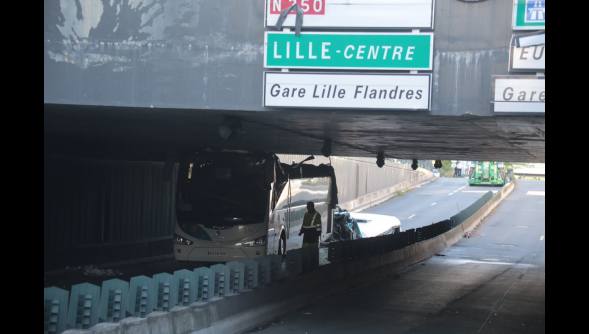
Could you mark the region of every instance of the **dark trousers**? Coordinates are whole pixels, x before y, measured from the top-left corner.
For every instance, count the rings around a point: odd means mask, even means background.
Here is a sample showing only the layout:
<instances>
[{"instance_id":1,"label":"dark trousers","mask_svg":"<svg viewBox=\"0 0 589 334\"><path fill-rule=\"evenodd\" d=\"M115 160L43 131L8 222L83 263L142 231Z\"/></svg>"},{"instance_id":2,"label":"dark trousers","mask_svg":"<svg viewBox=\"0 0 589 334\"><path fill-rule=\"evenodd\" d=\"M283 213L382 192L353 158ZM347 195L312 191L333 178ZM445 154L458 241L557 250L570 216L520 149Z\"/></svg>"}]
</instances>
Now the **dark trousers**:
<instances>
[{"instance_id":1,"label":"dark trousers","mask_svg":"<svg viewBox=\"0 0 589 334\"><path fill-rule=\"evenodd\" d=\"M312 271L318 267L319 263L319 252L318 243L303 243L303 249L302 247L303 253L303 264L302 269L303 273Z\"/></svg>"}]
</instances>

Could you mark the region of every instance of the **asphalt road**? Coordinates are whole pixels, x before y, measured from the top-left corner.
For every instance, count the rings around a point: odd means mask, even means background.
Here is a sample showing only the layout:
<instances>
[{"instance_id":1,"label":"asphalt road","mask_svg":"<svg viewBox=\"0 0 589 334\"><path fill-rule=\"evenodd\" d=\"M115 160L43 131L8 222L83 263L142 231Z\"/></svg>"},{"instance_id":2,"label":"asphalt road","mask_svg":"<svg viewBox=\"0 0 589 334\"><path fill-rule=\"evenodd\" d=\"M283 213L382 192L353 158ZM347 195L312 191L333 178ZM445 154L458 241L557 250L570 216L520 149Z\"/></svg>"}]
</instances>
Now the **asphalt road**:
<instances>
[{"instance_id":1,"label":"asphalt road","mask_svg":"<svg viewBox=\"0 0 589 334\"><path fill-rule=\"evenodd\" d=\"M440 255L411 267L399 275L388 278L376 284L354 288L343 293L317 300L314 303L263 326L254 332L267 334L310 333L545 333L545 248L544 183L540 181L520 181L514 191L485 221L468 239L463 239ZM424 187L425 193L434 193L430 187ZM441 186L435 193L443 191ZM443 179L439 185L446 184Z\"/></svg>"},{"instance_id":2,"label":"asphalt road","mask_svg":"<svg viewBox=\"0 0 589 334\"><path fill-rule=\"evenodd\" d=\"M449 218L471 204L482 196L486 191L497 191L501 187L469 187L467 178L438 178L438 179L413 190L391 199L376 206L362 211L368 213L391 215L397 217L401 222L401 226L402 230L410 229L432 224Z\"/></svg>"}]
</instances>

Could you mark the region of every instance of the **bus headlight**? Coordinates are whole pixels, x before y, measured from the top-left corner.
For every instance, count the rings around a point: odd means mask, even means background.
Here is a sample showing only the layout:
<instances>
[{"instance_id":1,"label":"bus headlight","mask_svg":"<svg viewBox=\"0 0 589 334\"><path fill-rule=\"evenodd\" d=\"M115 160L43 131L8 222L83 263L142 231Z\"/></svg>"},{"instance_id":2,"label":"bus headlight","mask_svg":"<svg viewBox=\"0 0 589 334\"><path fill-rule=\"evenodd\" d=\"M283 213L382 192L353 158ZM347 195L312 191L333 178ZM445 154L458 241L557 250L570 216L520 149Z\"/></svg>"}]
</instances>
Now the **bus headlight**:
<instances>
[{"instance_id":1,"label":"bus headlight","mask_svg":"<svg viewBox=\"0 0 589 334\"><path fill-rule=\"evenodd\" d=\"M242 246L252 247L255 246L262 246L266 245L266 237L264 236L262 237L260 237L252 241L242 242L237 243L234 245L239 247Z\"/></svg>"},{"instance_id":2,"label":"bus headlight","mask_svg":"<svg viewBox=\"0 0 589 334\"><path fill-rule=\"evenodd\" d=\"M193 241L187 239L179 235L175 234L175 243L178 245L185 245L189 246L193 244Z\"/></svg>"},{"instance_id":3,"label":"bus headlight","mask_svg":"<svg viewBox=\"0 0 589 334\"><path fill-rule=\"evenodd\" d=\"M262 236L264 237L257 238L254 242L254 245L257 246L262 246L266 245L266 236Z\"/></svg>"}]
</instances>

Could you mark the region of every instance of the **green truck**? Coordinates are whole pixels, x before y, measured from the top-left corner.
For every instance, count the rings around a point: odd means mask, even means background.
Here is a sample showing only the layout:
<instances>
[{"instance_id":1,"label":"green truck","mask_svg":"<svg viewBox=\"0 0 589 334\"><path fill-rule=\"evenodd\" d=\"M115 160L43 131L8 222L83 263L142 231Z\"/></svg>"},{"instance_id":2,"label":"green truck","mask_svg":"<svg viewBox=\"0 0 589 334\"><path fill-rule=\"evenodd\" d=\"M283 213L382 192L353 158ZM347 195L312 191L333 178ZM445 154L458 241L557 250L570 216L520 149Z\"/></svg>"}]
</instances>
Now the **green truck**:
<instances>
[{"instance_id":1,"label":"green truck","mask_svg":"<svg viewBox=\"0 0 589 334\"><path fill-rule=\"evenodd\" d=\"M486 161L482 162L479 161L475 162L473 167L471 167L469 179L469 186L503 186L505 183L505 177L504 172L502 167L502 163L491 161Z\"/></svg>"}]
</instances>

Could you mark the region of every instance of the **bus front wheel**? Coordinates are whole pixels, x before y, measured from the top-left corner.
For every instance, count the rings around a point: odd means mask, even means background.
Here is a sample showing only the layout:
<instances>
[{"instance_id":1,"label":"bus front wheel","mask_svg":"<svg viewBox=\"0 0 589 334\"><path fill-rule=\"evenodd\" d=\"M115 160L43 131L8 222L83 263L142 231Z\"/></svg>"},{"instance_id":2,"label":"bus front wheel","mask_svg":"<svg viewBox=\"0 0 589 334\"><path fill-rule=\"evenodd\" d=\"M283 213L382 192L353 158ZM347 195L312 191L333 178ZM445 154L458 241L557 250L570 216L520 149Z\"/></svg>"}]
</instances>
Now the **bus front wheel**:
<instances>
[{"instance_id":1,"label":"bus front wheel","mask_svg":"<svg viewBox=\"0 0 589 334\"><path fill-rule=\"evenodd\" d=\"M279 241L278 250L278 255L282 255L285 256L286 254L286 237L284 231L281 234Z\"/></svg>"}]
</instances>

